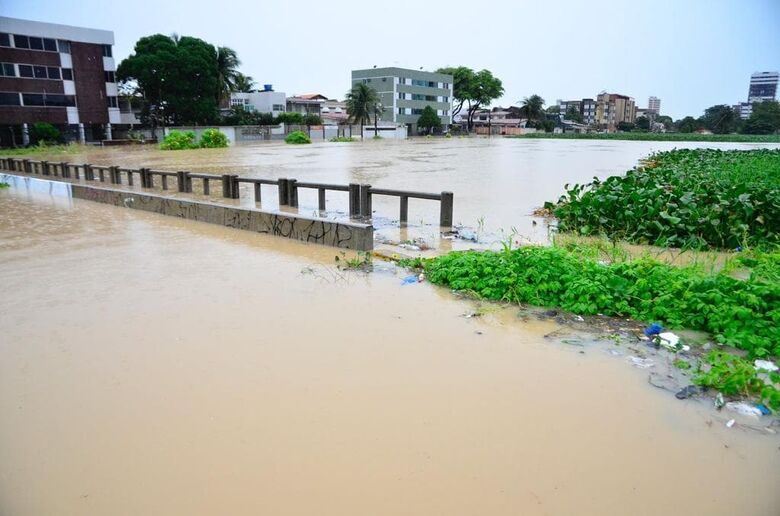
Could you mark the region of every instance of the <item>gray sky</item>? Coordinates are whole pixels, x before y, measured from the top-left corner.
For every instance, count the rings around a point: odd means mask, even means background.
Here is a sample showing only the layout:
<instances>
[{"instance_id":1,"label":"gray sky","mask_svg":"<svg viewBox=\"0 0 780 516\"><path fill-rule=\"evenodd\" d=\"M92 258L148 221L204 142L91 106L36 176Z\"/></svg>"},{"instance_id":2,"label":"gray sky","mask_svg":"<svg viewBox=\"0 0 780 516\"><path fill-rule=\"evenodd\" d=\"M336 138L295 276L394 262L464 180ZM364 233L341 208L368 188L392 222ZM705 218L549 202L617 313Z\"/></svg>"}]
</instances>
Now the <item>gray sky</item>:
<instances>
[{"instance_id":1,"label":"gray sky","mask_svg":"<svg viewBox=\"0 0 780 516\"><path fill-rule=\"evenodd\" d=\"M697 116L709 105L745 101L751 72L780 70L780 0L634 0L590 2L546 1L445 2L420 0L364 1L191 1L187 2L135 0L131 2L84 0L0 0L0 15L111 30L115 32L117 62L129 54L138 38L155 33L189 35L238 50L243 72L288 94L317 93L342 99L350 84L350 70L374 65L432 69L439 67L463 65L477 69L487 68L503 81L506 95L495 104L510 105L531 94L538 93L550 104L559 99L594 97L601 89L633 96L642 108L651 94L662 98L662 111L676 118L691 114Z\"/></svg>"}]
</instances>

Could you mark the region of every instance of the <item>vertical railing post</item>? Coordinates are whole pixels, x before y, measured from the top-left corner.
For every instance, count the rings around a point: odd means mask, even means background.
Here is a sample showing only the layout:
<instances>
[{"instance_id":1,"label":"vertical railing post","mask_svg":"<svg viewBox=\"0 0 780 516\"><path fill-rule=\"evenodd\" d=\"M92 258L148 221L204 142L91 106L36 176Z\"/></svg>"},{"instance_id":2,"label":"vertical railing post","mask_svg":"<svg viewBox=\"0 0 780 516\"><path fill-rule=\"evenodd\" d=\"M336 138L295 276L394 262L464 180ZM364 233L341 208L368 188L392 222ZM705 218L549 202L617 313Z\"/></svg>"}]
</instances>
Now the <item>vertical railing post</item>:
<instances>
[{"instance_id":1,"label":"vertical railing post","mask_svg":"<svg viewBox=\"0 0 780 516\"><path fill-rule=\"evenodd\" d=\"M261 183L257 182L255 183L254 184L254 201L256 204L261 203Z\"/></svg>"},{"instance_id":2,"label":"vertical railing post","mask_svg":"<svg viewBox=\"0 0 780 516\"><path fill-rule=\"evenodd\" d=\"M222 174L222 196L225 198L231 198L232 196L231 189L232 191L232 177L228 174Z\"/></svg>"},{"instance_id":3,"label":"vertical railing post","mask_svg":"<svg viewBox=\"0 0 780 516\"><path fill-rule=\"evenodd\" d=\"M74 165L73 167L74 177L75 179L80 180L81 174L79 169L79 165Z\"/></svg>"},{"instance_id":4,"label":"vertical railing post","mask_svg":"<svg viewBox=\"0 0 780 516\"><path fill-rule=\"evenodd\" d=\"M185 173L182 171L177 171L177 191L181 193L187 192L186 191L186 184Z\"/></svg>"},{"instance_id":5,"label":"vertical railing post","mask_svg":"<svg viewBox=\"0 0 780 516\"><path fill-rule=\"evenodd\" d=\"M326 189L322 188L318 188L318 205L319 211L323 212L326 211Z\"/></svg>"},{"instance_id":6,"label":"vertical railing post","mask_svg":"<svg viewBox=\"0 0 780 516\"><path fill-rule=\"evenodd\" d=\"M139 167L139 176L142 189L143 188L147 188L148 182L147 175L146 171L148 170L142 166L140 169Z\"/></svg>"},{"instance_id":7,"label":"vertical railing post","mask_svg":"<svg viewBox=\"0 0 780 516\"><path fill-rule=\"evenodd\" d=\"M127 172L127 182L128 186L133 186L134 184L134 177L133 179L134 170L132 169L127 169L126 174Z\"/></svg>"},{"instance_id":8,"label":"vertical railing post","mask_svg":"<svg viewBox=\"0 0 780 516\"><path fill-rule=\"evenodd\" d=\"M446 228L451 228L453 221L453 193L445 191L441 192L440 213L440 226Z\"/></svg>"},{"instance_id":9,"label":"vertical railing post","mask_svg":"<svg viewBox=\"0 0 780 516\"><path fill-rule=\"evenodd\" d=\"M84 169L84 174L85 180L92 181L94 180L94 172L92 169L92 165L87 163L83 165Z\"/></svg>"},{"instance_id":10,"label":"vertical railing post","mask_svg":"<svg viewBox=\"0 0 780 516\"><path fill-rule=\"evenodd\" d=\"M146 168L147 182L147 187L150 188L154 188L154 176L151 169L150 168Z\"/></svg>"},{"instance_id":11,"label":"vertical railing post","mask_svg":"<svg viewBox=\"0 0 780 516\"><path fill-rule=\"evenodd\" d=\"M349 213L350 217L357 217L360 213L360 184L350 183L349 186Z\"/></svg>"},{"instance_id":12,"label":"vertical railing post","mask_svg":"<svg viewBox=\"0 0 780 516\"><path fill-rule=\"evenodd\" d=\"M292 207L298 207L298 196L297 179L288 179L287 186L288 184L288 205Z\"/></svg>"},{"instance_id":13,"label":"vertical railing post","mask_svg":"<svg viewBox=\"0 0 780 516\"><path fill-rule=\"evenodd\" d=\"M42 160L41 163L41 171L42 175L49 176L50 174L49 164L47 160Z\"/></svg>"},{"instance_id":14,"label":"vertical railing post","mask_svg":"<svg viewBox=\"0 0 780 516\"><path fill-rule=\"evenodd\" d=\"M409 200L408 196L400 196L400 210L399 223L405 224L408 220L408 200Z\"/></svg>"},{"instance_id":15,"label":"vertical railing post","mask_svg":"<svg viewBox=\"0 0 780 516\"><path fill-rule=\"evenodd\" d=\"M203 194L205 195L209 195L210 191L209 178L204 177L203 180Z\"/></svg>"},{"instance_id":16,"label":"vertical railing post","mask_svg":"<svg viewBox=\"0 0 780 516\"><path fill-rule=\"evenodd\" d=\"M371 218L372 216L371 195L370 191L371 185L366 184L362 184L360 187L360 215L365 218Z\"/></svg>"},{"instance_id":17,"label":"vertical railing post","mask_svg":"<svg viewBox=\"0 0 780 516\"><path fill-rule=\"evenodd\" d=\"M168 175L164 173L162 174L161 175L161 185L163 190L167 190L168 188Z\"/></svg>"},{"instance_id":18,"label":"vertical railing post","mask_svg":"<svg viewBox=\"0 0 780 516\"><path fill-rule=\"evenodd\" d=\"M288 193L287 178L278 178L278 187L279 205L284 206L288 204Z\"/></svg>"},{"instance_id":19,"label":"vertical railing post","mask_svg":"<svg viewBox=\"0 0 780 516\"><path fill-rule=\"evenodd\" d=\"M121 185L121 178L119 166L113 166L109 169L110 173L111 181L114 184Z\"/></svg>"},{"instance_id":20,"label":"vertical railing post","mask_svg":"<svg viewBox=\"0 0 780 516\"><path fill-rule=\"evenodd\" d=\"M64 161L60 163L62 177L65 178L69 178L71 177L69 163Z\"/></svg>"},{"instance_id":21,"label":"vertical railing post","mask_svg":"<svg viewBox=\"0 0 780 516\"><path fill-rule=\"evenodd\" d=\"M240 197L240 190L239 186L238 175L231 175L231 198L235 199L239 199Z\"/></svg>"},{"instance_id":22,"label":"vertical railing post","mask_svg":"<svg viewBox=\"0 0 780 516\"><path fill-rule=\"evenodd\" d=\"M185 192L190 193L192 193L192 178L190 174L190 172L184 172L185 186Z\"/></svg>"},{"instance_id":23,"label":"vertical railing post","mask_svg":"<svg viewBox=\"0 0 780 516\"><path fill-rule=\"evenodd\" d=\"M102 167L98 169L99 176L99 180L100 182L104 182L105 180L105 174L104 167L103 169Z\"/></svg>"},{"instance_id":24,"label":"vertical railing post","mask_svg":"<svg viewBox=\"0 0 780 516\"><path fill-rule=\"evenodd\" d=\"M24 172L28 173L32 173L30 160L28 159L23 159L23 164Z\"/></svg>"}]
</instances>

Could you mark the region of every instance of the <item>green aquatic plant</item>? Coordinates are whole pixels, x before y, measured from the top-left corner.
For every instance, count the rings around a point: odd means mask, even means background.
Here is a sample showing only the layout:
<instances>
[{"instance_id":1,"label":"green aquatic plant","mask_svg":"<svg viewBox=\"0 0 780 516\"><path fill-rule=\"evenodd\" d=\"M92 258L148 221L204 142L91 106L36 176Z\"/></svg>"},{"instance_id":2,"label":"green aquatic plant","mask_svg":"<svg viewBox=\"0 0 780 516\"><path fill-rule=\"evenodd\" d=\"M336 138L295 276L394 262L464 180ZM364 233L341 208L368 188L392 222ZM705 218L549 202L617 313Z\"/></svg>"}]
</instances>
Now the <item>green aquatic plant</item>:
<instances>
[{"instance_id":1,"label":"green aquatic plant","mask_svg":"<svg viewBox=\"0 0 780 516\"><path fill-rule=\"evenodd\" d=\"M294 131L290 133L285 137L285 142L288 144L310 144L311 140L304 132L300 131Z\"/></svg>"},{"instance_id":2,"label":"green aquatic plant","mask_svg":"<svg viewBox=\"0 0 780 516\"><path fill-rule=\"evenodd\" d=\"M625 132L607 133L551 133L538 132L521 135L507 136L507 138L535 139L598 140L658 141L701 142L734 142L757 143L780 143L780 135L722 134L676 133Z\"/></svg>"},{"instance_id":3,"label":"green aquatic plant","mask_svg":"<svg viewBox=\"0 0 780 516\"><path fill-rule=\"evenodd\" d=\"M705 365L699 367L694 377L694 383L701 386L715 389L728 396L739 396L744 397L757 396L772 410L780 410L780 390L775 386L780 384L780 376L777 372L766 373L767 379L762 378L751 362L740 357L721 351L716 350L710 352L705 358Z\"/></svg>"},{"instance_id":4,"label":"green aquatic plant","mask_svg":"<svg viewBox=\"0 0 780 516\"><path fill-rule=\"evenodd\" d=\"M228 146L229 142L227 136L216 128L210 128L205 130L201 136L199 144L200 148L223 148Z\"/></svg>"},{"instance_id":5,"label":"green aquatic plant","mask_svg":"<svg viewBox=\"0 0 780 516\"><path fill-rule=\"evenodd\" d=\"M164 138L163 142L159 146L161 150L181 150L198 148L198 146L195 142L195 135L194 131L180 131L174 130L169 132Z\"/></svg>"}]
</instances>

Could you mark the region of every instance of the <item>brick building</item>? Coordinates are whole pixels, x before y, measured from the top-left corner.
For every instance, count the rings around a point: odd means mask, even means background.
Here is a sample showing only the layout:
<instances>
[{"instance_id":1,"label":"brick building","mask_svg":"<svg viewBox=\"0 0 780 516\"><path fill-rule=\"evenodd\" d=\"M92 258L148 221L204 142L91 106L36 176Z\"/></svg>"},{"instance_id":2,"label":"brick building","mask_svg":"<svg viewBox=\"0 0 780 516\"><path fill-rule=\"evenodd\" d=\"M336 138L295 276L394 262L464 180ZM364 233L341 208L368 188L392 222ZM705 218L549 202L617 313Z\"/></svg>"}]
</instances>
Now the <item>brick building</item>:
<instances>
[{"instance_id":1,"label":"brick building","mask_svg":"<svg viewBox=\"0 0 780 516\"><path fill-rule=\"evenodd\" d=\"M35 122L47 122L59 128L67 140L85 142L112 138L111 124L120 124L114 61L112 54L114 39L113 32L108 31L10 18L0 16L0 146L22 145L29 142L29 129Z\"/></svg>"}]
</instances>

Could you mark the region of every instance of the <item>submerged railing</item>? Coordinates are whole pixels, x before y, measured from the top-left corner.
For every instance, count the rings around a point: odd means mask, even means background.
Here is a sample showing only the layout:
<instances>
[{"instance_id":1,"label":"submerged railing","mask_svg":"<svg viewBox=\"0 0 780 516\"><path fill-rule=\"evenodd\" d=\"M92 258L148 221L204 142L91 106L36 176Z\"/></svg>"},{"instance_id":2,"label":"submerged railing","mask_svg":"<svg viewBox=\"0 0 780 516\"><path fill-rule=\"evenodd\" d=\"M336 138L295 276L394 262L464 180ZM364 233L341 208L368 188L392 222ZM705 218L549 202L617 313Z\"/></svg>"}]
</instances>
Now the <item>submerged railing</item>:
<instances>
[{"instance_id":1,"label":"submerged railing","mask_svg":"<svg viewBox=\"0 0 780 516\"><path fill-rule=\"evenodd\" d=\"M453 221L453 192L432 193L376 188L366 184L351 183L346 185L306 182L300 182L293 178L280 178L275 180L241 177L234 174L224 174L220 175L182 171L174 172L144 168L134 169L115 166L105 166L0 157L0 166L3 170L80 180L106 182L112 184L134 186L134 176L138 176L141 188L155 188L156 177L160 177L160 185L163 190L169 190L168 179L172 177L176 178L178 193L192 193L193 179L201 180L203 195L210 195L211 182L219 182L222 188L222 198L240 199L240 183L254 184L254 203L261 203L261 185L277 186L279 206L298 207L298 188L318 190L318 209L326 212L326 191L348 192L349 214L351 218L372 219L372 197L376 195L399 197L399 222L404 225L408 220L408 202L410 198L440 201L440 227L451 228Z\"/></svg>"}]
</instances>

